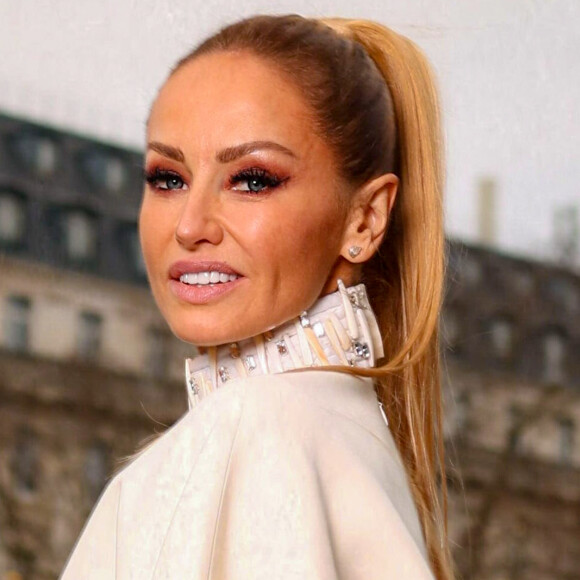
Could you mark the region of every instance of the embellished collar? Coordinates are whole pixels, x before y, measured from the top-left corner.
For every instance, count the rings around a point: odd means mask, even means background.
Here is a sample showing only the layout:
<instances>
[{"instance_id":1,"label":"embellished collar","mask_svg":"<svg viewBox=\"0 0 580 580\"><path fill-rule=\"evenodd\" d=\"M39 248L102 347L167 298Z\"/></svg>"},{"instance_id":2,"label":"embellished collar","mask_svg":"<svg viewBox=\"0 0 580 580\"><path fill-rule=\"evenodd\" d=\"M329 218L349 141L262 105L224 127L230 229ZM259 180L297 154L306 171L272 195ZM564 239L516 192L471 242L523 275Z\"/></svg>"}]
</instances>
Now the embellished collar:
<instances>
[{"instance_id":1,"label":"embellished collar","mask_svg":"<svg viewBox=\"0 0 580 580\"><path fill-rule=\"evenodd\" d=\"M295 369L334 365L370 368L374 366L376 361L384 355L382 341L376 318L370 306L364 284L346 288L340 279L337 292L319 298L313 306L298 317L262 334L241 341L199 350L203 353L192 359L185 359L185 369L189 409L193 408L202 399L217 388L231 380L265 374L280 373Z\"/></svg>"}]
</instances>

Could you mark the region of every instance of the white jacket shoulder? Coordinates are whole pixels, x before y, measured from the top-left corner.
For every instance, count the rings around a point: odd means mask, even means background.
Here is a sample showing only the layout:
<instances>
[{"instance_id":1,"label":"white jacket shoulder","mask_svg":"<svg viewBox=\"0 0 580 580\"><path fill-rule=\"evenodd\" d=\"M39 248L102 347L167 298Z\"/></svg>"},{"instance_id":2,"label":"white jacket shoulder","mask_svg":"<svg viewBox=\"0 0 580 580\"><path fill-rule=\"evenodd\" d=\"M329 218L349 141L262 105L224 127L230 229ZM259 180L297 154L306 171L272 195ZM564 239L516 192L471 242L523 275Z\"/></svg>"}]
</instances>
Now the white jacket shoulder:
<instances>
[{"instance_id":1,"label":"white jacket shoulder","mask_svg":"<svg viewBox=\"0 0 580 580\"><path fill-rule=\"evenodd\" d=\"M91 553L114 554L115 567L100 575L81 575L85 578L208 578L247 579L339 578L347 580L431 578L416 513L397 451L382 419L371 382L338 373L308 371L236 381L221 388L188 413L113 480L97 506L68 566L73 572L63 578L75 578Z\"/></svg>"}]
</instances>

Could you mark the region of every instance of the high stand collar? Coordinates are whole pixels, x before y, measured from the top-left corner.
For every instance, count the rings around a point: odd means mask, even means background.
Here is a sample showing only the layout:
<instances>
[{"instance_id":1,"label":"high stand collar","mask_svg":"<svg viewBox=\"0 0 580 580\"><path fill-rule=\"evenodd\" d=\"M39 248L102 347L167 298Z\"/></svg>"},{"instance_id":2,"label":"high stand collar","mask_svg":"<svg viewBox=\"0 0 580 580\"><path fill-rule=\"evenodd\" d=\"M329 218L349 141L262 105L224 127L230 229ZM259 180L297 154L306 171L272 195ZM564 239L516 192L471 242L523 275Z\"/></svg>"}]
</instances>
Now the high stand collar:
<instances>
[{"instance_id":1,"label":"high stand collar","mask_svg":"<svg viewBox=\"0 0 580 580\"><path fill-rule=\"evenodd\" d=\"M281 373L292 370L334 365L367 368L374 367L376 360L384 356L382 341L377 321L369 303L365 286L361 284L347 288L339 279L337 292L321 297L308 311L280 326L249 339L200 350L202 354L185 361L185 369L189 408L191 409L215 389L232 380L266 374Z\"/></svg>"}]
</instances>

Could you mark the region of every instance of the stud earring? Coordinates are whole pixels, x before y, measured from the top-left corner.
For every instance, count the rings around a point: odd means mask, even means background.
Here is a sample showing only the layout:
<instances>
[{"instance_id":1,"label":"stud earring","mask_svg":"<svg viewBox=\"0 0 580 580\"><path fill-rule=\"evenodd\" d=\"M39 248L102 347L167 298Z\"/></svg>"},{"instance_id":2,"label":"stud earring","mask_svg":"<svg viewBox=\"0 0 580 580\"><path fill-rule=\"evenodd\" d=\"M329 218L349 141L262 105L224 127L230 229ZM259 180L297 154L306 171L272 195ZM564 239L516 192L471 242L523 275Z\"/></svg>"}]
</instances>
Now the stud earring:
<instances>
[{"instance_id":1,"label":"stud earring","mask_svg":"<svg viewBox=\"0 0 580 580\"><path fill-rule=\"evenodd\" d=\"M359 255L362 250L362 248L358 246L351 246L348 250L348 252L351 258L355 258Z\"/></svg>"}]
</instances>

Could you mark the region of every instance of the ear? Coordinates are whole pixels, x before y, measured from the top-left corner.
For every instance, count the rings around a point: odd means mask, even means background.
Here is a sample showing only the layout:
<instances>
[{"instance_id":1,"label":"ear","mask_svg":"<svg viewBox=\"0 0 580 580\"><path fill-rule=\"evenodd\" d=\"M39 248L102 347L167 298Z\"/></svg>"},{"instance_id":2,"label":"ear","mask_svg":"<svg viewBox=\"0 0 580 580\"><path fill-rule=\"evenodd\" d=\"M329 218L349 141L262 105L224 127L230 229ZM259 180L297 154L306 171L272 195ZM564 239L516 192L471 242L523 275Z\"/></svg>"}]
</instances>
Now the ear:
<instances>
[{"instance_id":1,"label":"ear","mask_svg":"<svg viewBox=\"0 0 580 580\"><path fill-rule=\"evenodd\" d=\"M370 259L378 249L386 232L390 216L396 197L399 181L398 176L389 173L373 179L362 186L355 192L346 226L343 246L341 254L348 261L354 263L361 263Z\"/></svg>"}]
</instances>

